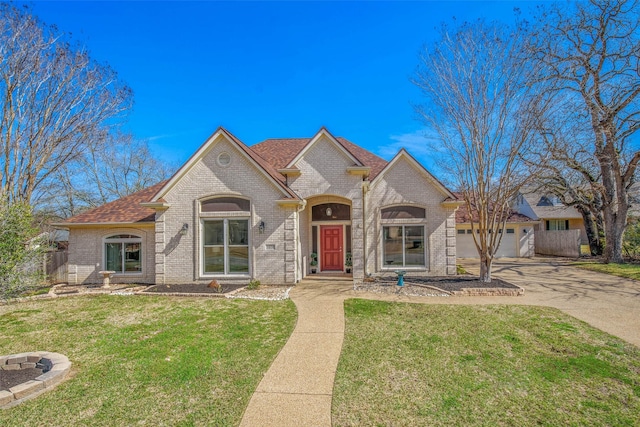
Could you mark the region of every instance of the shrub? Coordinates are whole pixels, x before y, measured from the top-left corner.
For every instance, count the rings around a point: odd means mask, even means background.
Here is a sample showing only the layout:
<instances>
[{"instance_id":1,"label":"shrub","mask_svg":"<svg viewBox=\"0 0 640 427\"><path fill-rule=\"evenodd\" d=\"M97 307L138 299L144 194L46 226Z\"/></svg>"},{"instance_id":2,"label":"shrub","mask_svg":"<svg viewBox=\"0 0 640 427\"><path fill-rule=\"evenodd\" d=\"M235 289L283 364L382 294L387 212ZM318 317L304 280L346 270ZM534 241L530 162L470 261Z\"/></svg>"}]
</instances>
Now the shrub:
<instances>
[{"instance_id":1,"label":"shrub","mask_svg":"<svg viewBox=\"0 0 640 427\"><path fill-rule=\"evenodd\" d=\"M0 203L0 299L7 299L19 296L43 283L44 276L42 269L43 255L47 239L38 237L38 229L33 226L32 208L27 204L19 202L10 203L3 199Z\"/></svg>"},{"instance_id":2,"label":"shrub","mask_svg":"<svg viewBox=\"0 0 640 427\"><path fill-rule=\"evenodd\" d=\"M261 285L260 281L255 279L252 279L247 286L247 289L252 290L259 289L260 285Z\"/></svg>"}]
</instances>

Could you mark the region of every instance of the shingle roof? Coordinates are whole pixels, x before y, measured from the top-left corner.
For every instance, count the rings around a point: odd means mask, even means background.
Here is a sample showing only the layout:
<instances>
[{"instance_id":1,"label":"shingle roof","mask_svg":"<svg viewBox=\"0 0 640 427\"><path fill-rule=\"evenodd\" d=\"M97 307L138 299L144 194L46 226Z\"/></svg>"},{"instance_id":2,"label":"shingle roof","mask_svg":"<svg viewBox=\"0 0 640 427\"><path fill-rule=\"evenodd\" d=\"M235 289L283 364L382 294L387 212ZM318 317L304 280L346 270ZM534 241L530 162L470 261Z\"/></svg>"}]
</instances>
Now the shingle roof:
<instances>
[{"instance_id":1,"label":"shingle roof","mask_svg":"<svg viewBox=\"0 0 640 427\"><path fill-rule=\"evenodd\" d=\"M559 205L553 206L538 206L539 203L545 195L540 193L525 193L523 196L537 217L543 219L583 219L582 215L572 206Z\"/></svg>"},{"instance_id":2,"label":"shingle roof","mask_svg":"<svg viewBox=\"0 0 640 427\"><path fill-rule=\"evenodd\" d=\"M268 139L250 147L249 148L255 152L277 169L285 168L304 148L313 138L275 138ZM387 165L387 161L342 137L337 137L336 140L354 157L359 160L362 164L371 168L369 178L372 179Z\"/></svg>"},{"instance_id":3,"label":"shingle roof","mask_svg":"<svg viewBox=\"0 0 640 427\"><path fill-rule=\"evenodd\" d=\"M266 172L273 178L277 181L279 181L283 189L294 199L299 199L298 195L286 186L286 179L283 175L278 172L276 167L268 162L259 155L249 147L247 146L232 134L225 129L221 128L231 139L238 144L238 146Z\"/></svg>"},{"instance_id":4,"label":"shingle roof","mask_svg":"<svg viewBox=\"0 0 640 427\"><path fill-rule=\"evenodd\" d=\"M468 211L466 204L462 204L456 211L456 223L458 224L467 223L471 222L471 216ZM507 220L508 223L515 223L530 222L534 221L534 220L525 215L518 213L512 210ZM474 213L474 221L478 220L476 211Z\"/></svg>"},{"instance_id":5,"label":"shingle roof","mask_svg":"<svg viewBox=\"0 0 640 427\"><path fill-rule=\"evenodd\" d=\"M274 138L272 139L268 139L250 147L251 151L252 150L277 169L285 168L308 143L311 138Z\"/></svg>"},{"instance_id":6,"label":"shingle roof","mask_svg":"<svg viewBox=\"0 0 640 427\"><path fill-rule=\"evenodd\" d=\"M166 180L130 195L67 219L60 225L103 223L138 223L153 222L155 218L155 210L142 206L141 203L150 202L170 180ZM285 185L287 179L276 170L285 168L304 148L313 138L290 138L268 139L251 147L247 146L228 131L222 129L235 143L269 175L278 182L292 199L298 199L297 195ZM372 179L386 167L387 161L341 137L335 138L350 154L364 165L371 168L370 179Z\"/></svg>"},{"instance_id":7,"label":"shingle roof","mask_svg":"<svg viewBox=\"0 0 640 427\"><path fill-rule=\"evenodd\" d=\"M151 222L155 221L155 210L139 205L141 203L150 201L155 194L162 188L167 181L163 181L137 192L114 201L95 208L81 214L69 218L62 222L62 224L79 224L102 223L138 223Z\"/></svg>"}]
</instances>

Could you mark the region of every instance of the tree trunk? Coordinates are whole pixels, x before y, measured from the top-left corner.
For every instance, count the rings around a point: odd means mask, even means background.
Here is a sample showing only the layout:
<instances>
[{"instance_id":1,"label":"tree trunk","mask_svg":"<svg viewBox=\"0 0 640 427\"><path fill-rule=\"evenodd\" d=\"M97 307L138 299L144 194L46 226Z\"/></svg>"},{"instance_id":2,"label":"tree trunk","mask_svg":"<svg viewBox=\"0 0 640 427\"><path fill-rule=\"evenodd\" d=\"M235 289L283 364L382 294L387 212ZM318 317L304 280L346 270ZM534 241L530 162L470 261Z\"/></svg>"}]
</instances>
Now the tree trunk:
<instances>
[{"instance_id":1,"label":"tree trunk","mask_svg":"<svg viewBox=\"0 0 640 427\"><path fill-rule=\"evenodd\" d=\"M603 246L601 238L601 234L599 230L598 225L595 220L593 215L588 208L580 205L575 205L576 209L580 212L583 218L585 229L589 244L590 248L591 255L597 256L602 254L603 250Z\"/></svg>"},{"instance_id":2,"label":"tree trunk","mask_svg":"<svg viewBox=\"0 0 640 427\"><path fill-rule=\"evenodd\" d=\"M480 267L480 281L484 283L491 283L491 276L492 264L493 258L485 255L486 256L481 256Z\"/></svg>"},{"instance_id":3,"label":"tree trunk","mask_svg":"<svg viewBox=\"0 0 640 427\"><path fill-rule=\"evenodd\" d=\"M626 207L620 207L618 212L613 212L611 207L605 206L605 242L604 259L605 263L623 263L624 261L622 254L622 245L624 233L626 225L627 209Z\"/></svg>"}]
</instances>

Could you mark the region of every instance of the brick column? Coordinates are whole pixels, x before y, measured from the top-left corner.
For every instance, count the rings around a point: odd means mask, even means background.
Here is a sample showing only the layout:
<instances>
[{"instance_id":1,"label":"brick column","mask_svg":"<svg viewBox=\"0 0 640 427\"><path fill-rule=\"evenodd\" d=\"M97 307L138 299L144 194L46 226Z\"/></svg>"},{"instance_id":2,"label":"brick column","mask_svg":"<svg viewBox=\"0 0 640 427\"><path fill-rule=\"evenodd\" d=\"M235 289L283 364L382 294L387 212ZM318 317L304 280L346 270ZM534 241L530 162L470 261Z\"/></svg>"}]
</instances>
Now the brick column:
<instances>
[{"instance_id":1,"label":"brick column","mask_svg":"<svg viewBox=\"0 0 640 427\"><path fill-rule=\"evenodd\" d=\"M156 211L155 228L155 284L165 284L165 255L164 251L165 247L165 211Z\"/></svg>"},{"instance_id":2,"label":"brick column","mask_svg":"<svg viewBox=\"0 0 640 427\"><path fill-rule=\"evenodd\" d=\"M446 275L455 275L457 271L456 264L456 240L455 217L455 210L451 210L449 216L446 220Z\"/></svg>"},{"instance_id":3,"label":"brick column","mask_svg":"<svg viewBox=\"0 0 640 427\"><path fill-rule=\"evenodd\" d=\"M351 253L352 253L352 272L354 282L362 282L364 278L365 265L364 264L364 231L363 202L362 198L356 198L352 200L351 212L352 218L351 237L352 241Z\"/></svg>"},{"instance_id":4,"label":"brick column","mask_svg":"<svg viewBox=\"0 0 640 427\"><path fill-rule=\"evenodd\" d=\"M297 210L297 208L288 209L288 215L284 222L284 244L285 254L284 252L285 260L285 282L288 284L294 284L296 281L296 276L297 264L296 260L297 254L297 246L298 236L296 224L297 220Z\"/></svg>"}]
</instances>

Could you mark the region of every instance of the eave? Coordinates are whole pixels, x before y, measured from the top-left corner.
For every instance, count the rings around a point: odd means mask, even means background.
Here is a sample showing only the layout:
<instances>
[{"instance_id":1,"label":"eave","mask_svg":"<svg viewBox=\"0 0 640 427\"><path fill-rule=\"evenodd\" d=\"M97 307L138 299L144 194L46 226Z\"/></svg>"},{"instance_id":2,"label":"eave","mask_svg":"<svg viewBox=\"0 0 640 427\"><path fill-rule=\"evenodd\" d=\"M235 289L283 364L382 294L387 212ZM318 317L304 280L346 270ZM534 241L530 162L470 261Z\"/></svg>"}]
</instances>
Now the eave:
<instances>
[{"instance_id":1,"label":"eave","mask_svg":"<svg viewBox=\"0 0 640 427\"><path fill-rule=\"evenodd\" d=\"M74 223L53 223L50 225L54 227L65 228L94 227L104 227L123 226L132 227L130 226L141 227L146 227L155 226L155 221L141 221L139 222L112 222Z\"/></svg>"},{"instance_id":2,"label":"eave","mask_svg":"<svg viewBox=\"0 0 640 427\"><path fill-rule=\"evenodd\" d=\"M441 205L442 206L446 208L457 208L463 205L464 205L465 202L461 200L446 200L440 203Z\"/></svg>"},{"instance_id":3,"label":"eave","mask_svg":"<svg viewBox=\"0 0 640 427\"><path fill-rule=\"evenodd\" d=\"M283 175L288 176L297 176L301 175L301 170L297 168L280 168L282 169L277 169L278 172Z\"/></svg>"},{"instance_id":4,"label":"eave","mask_svg":"<svg viewBox=\"0 0 640 427\"><path fill-rule=\"evenodd\" d=\"M348 167L347 168L347 172L352 175L356 175L365 176L365 177L369 176L371 169L371 167L367 166L350 166Z\"/></svg>"},{"instance_id":5,"label":"eave","mask_svg":"<svg viewBox=\"0 0 640 427\"><path fill-rule=\"evenodd\" d=\"M293 199L281 199L276 201L278 205L284 207L299 206L303 207L307 205L305 200Z\"/></svg>"},{"instance_id":6,"label":"eave","mask_svg":"<svg viewBox=\"0 0 640 427\"><path fill-rule=\"evenodd\" d=\"M171 205L168 203L164 201L159 201L155 202L144 202L140 203L141 206L157 210L164 210L168 209Z\"/></svg>"}]
</instances>

